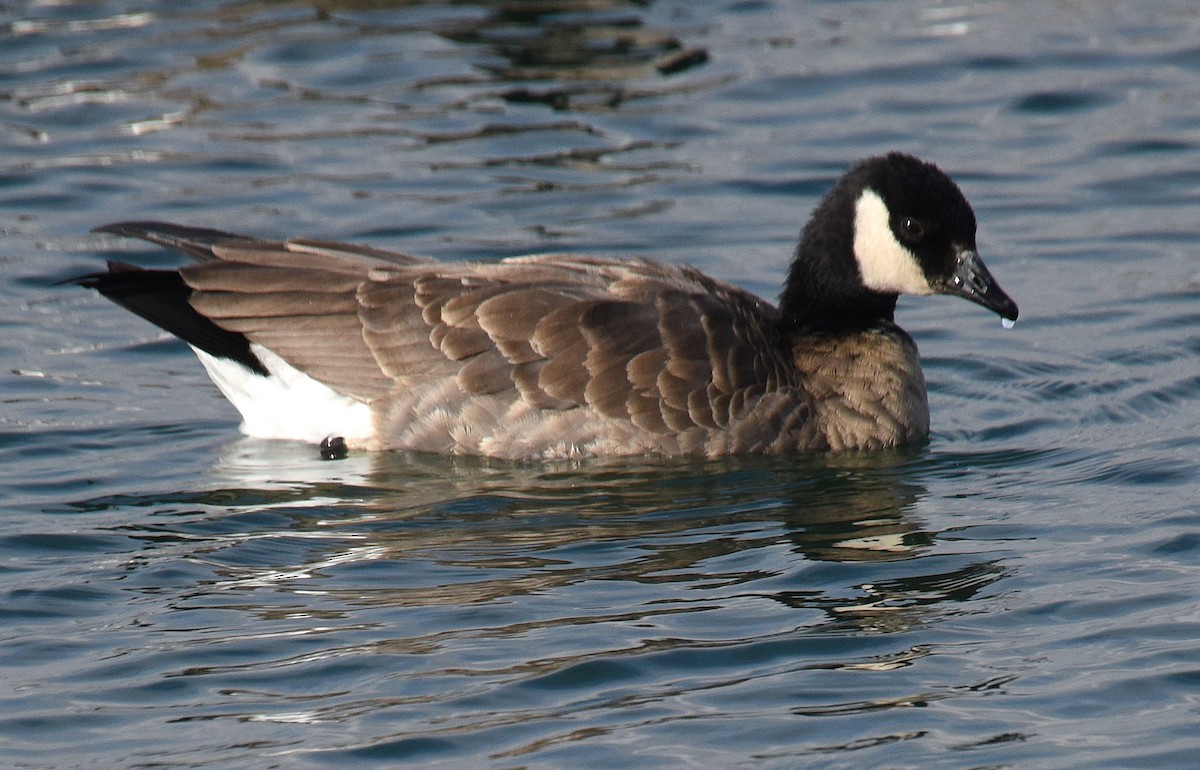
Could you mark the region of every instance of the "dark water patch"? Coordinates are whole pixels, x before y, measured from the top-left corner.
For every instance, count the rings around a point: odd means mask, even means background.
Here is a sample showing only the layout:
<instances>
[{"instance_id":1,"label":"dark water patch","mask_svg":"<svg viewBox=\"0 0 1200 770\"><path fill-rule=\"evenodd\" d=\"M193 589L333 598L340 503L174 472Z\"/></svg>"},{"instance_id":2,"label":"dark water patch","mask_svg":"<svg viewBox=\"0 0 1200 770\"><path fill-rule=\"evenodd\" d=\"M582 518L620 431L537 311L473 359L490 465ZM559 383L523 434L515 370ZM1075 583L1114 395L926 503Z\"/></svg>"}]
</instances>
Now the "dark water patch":
<instances>
[{"instance_id":1,"label":"dark water patch","mask_svg":"<svg viewBox=\"0 0 1200 770\"><path fill-rule=\"evenodd\" d=\"M528 679L523 682L522 687L538 690L562 690L606 688L635 679L639 676L639 669L630 665L611 660L609 661L587 661L565 667L548 674Z\"/></svg>"},{"instance_id":2,"label":"dark water patch","mask_svg":"<svg viewBox=\"0 0 1200 770\"><path fill-rule=\"evenodd\" d=\"M1165 63L1191 70L1200 70L1200 47L1191 46L1165 54L1161 59Z\"/></svg>"},{"instance_id":3,"label":"dark water patch","mask_svg":"<svg viewBox=\"0 0 1200 770\"><path fill-rule=\"evenodd\" d=\"M787 94L790 99L815 99L835 93L852 82L868 82L875 86L931 87L955 79L958 71L953 63L939 64L905 64L888 67L874 67L861 71L840 71L824 70L813 72L783 74L757 78L751 81L735 84L726 89L726 97L735 102L760 103L770 103L771 94ZM833 117L837 114L825 111L823 117Z\"/></svg>"},{"instance_id":4,"label":"dark water patch","mask_svg":"<svg viewBox=\"0 0 1200 770\"><path fill-rule=\"evenodd\" d=\"M923 362L929 371L945 370L976 383L1011 383L1019 381L1031 373L1040 373L1035 369L1029 372L1029 365L1008 361L984 358L948 358L936 356L923 357Z\"/></svg>"},{"instance_id":5,"label":"dark water patch","mask_svg":"<svg viewBox=\"0 0 1200 770\"><path fill-rule=\"evenodd\" d=\"M1101 424L1108 423L1114 425L1141 422L1177 413L1181 406L1194 402L1200 395L1200 383L1195 376L1166 387L1140 388L1131 395L1098 404L1096 412L1085 418L1084 423Z\"/></svg>"},{"instance_id":6,"label":"dark water patch","mask_svg":"<svg viewBox=\"0 0 1200 770\"><path fill-rule=\"evenodd\" d=\"M1173 537L1153 548L1154 553L1173 556L1185 555L1195 552L1200 552L1200 534L1192 533L1184 533Z\"/></svg>"},{"instance_id":7,"label":"dark water patch","mask_svg":"<svg viewBox=\"0 0 1200 770\"><path fill-rule=\"evenodd\" d=\"M128 542L120 538L92 533L64 533L40 532L8 535L0 539L0 549L26 554L29 559L43 558L57 554L72 553L121 552Z\"/></svg>"},{"instance_id":8,"label":"dark water patch","mask_svg":"<svg viewBox=\"0 0 1200 770\"><path fill-rule=\"evenodd\" d=\"M1096 110L1113 103L1114 98L1103 92L1076 90L1060 90L1058 91L1043 91L1022 96L1012 104L1011 109L1017 112L1045 115L1069 114Z\"/></svg>"},{"instance_id":9,"label":"dark water patch","mask_svg":"<svg viewBox=\"0 0 1200 770\"><path fill-rule=\"evenodd\" d=\"M873 627L883 631L893 631L932 621L939 614L958 612L955 603L975 600L988 587L1002 579L1008 572L1000 564L990 561L973 562L949 572L937 572L937 558L932 557L922 563L920 573L898 577L878 579L862 586L858 596L834 596L814 597L803 595L781 599L791 606L812 607L828 612L832 626L825 630L837 629L847 625L854 627Z\"/></svg>"},{"instance_id":10,"label":"dark water patch","mask_svg":"<svg viewBox=\"0 0 1200 770\"><path fill-rule=\"evenodd\" d=\"M1064 483L1075 483L1105 485L1115 484L1135 487L1176 484L1196 473L1196 463L1160 451L1146 450L1142 457L1130 458L1113 450L1101 449L1064 449L1049 454L1041 466L1052 468L1054 475Z\"/></svg>"},{"instance_id":11,"label":"dark water patch","mask_svg":"<svg viewBox=\"0 0 1200 770\"><path fill-rule=\"evenodd\" d=\"M83 584L76 584L41 588L16 589L5 592L0 602L0 619L6 624L26 624L32 621L44 622L93 615L93 609L116 598L114 591L99 587Z\"/></svg>"},{"instance_id":12,"label":"dark water patch","mask_svg":"<svg viewBox=\"0 0 1200 770\"><path fill-rule=\"evenodd\" d=\"M1134 486L1175 485L1190 478L1194 478L1197 471L1197 463L1167 458L1153 458L1146 460L1112 463L1097 469L1095 474L1086 481L1098 483L1114 483Z\"/></svg>"},{"instance_id":13,"label":"dark water patch","mask_svg":"<svg viewBox=\"0 0 1200 770\"><path fill-rule=\"evenodd\" d=\"M722 186L728 189L731 194L741 197L745 195L758 196L786 196L790 198L817 200L831 186L832 178L810 178L775 180L769 180L750 178L739 180L728 180Z\"/></svg>"},{"instance_id":14,"label":"dark water patch","mask_svg":"<svg viewBox=\"0 0 1200 770\"><path fill-rule=\"evenodd\" d=\"M1042 418L1015 418L1006 420L1001 424L977 429L973 431L953 432L949 435L956 435L976 441L985 442L1010 440L1029 436L1033 434L1052 432L1063 427L1068 422L1058 417L1046 417Z\"/></svg>"},{"instance_id":15,"label":"dark water patch","mask_svg":"<svg viewBox=\"0 0 1200 770\"><path fill-rule=\"evenodd\" d=\"M360 748L338 751L324 754L319 757L325 763L341 764L346 761L365 760L373 762L384 760L396 761L400 760L433 759L460 750L459 745L454 741L440 738L418 737L411 737L382 742Z\"/></svg>"},{"instance_id":16,"label":"dark water patch","mask_svg":"<svg viewBox=\"0 0 1200 770\"><path fill-rule=\"evenodd\" d=\"M1180 169L1156 169L1149 172L1128 173L1120 176L1103 179L1088 186L1091 191L1110 199L1120 198L1127 205L1188 206L1200 190L1200 170Z\"/></svg>"},{"instance_id":17,"label":"dark water patch","mask_svg":"<svg viewBox=\"0 0 1200 770\"><path fill-rule=\"evenodd\" d=\"M926 462L921 464L923 471L947 478L952 478L962 475L964 469L975 469L985 471L997 469L1006 470L1030 469L1049 464L1054 465L1072 461L1077 455L1077 451L1069 449L1040 447L1038 448L1015 448L967 451L941 450L930 455Z\"/></svg>"},{"instance_id":18,"label":"dark water patch","mask_svg":"<svg viewBox=\"0 0 1200 770\"><path fill-rule=\"evenodd\" d=\"M114 511L126 509L154 509L155 514L170 515L177 511L193 511L203 508L213 508L225 511L231 511L240 508L269 508L273 506L284 506L308 500L321 495L323 491L306 488L288 489L280 485L267 491L250 488L216 489L167 493L158 492L142 495L121 494L107 495L75 501L59 509L48 509L47 513L81 513ZM351 489L342 489L338 491L356 496L363 491Z\"/></svg>"},{"instance_id":19,"label":"dark water patch","mask_svg":"<svg viewBox=\"0 0 1200 770\"><path fill-rule=\"evenodd\" d=\"M667 160L648 158L643 161L624 158L625 154L641 155L648 151L669 149L671 145L645 141L635 141L617 146L607 144L597 147L563 149L547 154L537 154L529 156L511 153L499 157L469 161L451 161L435 166L439 168L462 168L472 164L482 168L495 168L509 166L557 166L589 171L612 172L627 171L646 172L666 169L683 170L686 166Z\"/></svg>"},{"instance_id":20,"label":"dark water patch","mask_svg":"<svg viewBox=\"0 0 1200 770\"><path fill-rule=\"evenodd\" d=\"M1079 484L1114 489L1127 486L1132 489L1157 487L1169 489L1196 472L1196 463L1168 447L1144 447L1137 455L1106 448L1068 446L1031 452L1021 450L999 453L994 457L1013 459L999 466L991 455L935 455L938 464L928 472L952 480L969 473L987 478L987 486L967 490L972 495L989 497L1014 490L1028 497L1037 483L1029 474L1046 475L1055 479L1056 484ZM1049 500L1060 499L1061 493L1048 489ZM979 441L978 436L972 435L972 440Z\"/></svg>"},{"instance_id":21,"label":"dark water patch","mask_svg":"<svg viewBox=\"0 0 1200 770\"><path fill-rule=\"evenodd\" d=\"M968 57L963 62L964 66L972 69L976 69L987 72L993 71L1008 72L1030 67L1031 63L1028 59L1000 54L989 54Z\"/></svg>"},{"instance_id":22,"label":"dark water patch","mask_svg":"<svg viewBox=\"0 0 1200 770\"><path fill-rule=\"evenodd\" d=\"M1093 379L1070 380L1054 379L1039 381L1026 381L1025 386L1025 398L1030 401L1039 402L1067 400L1065 401L1075 401L1084 396L1095 397L1124 392L1140 380L1126 378L1097 381Z\"/></svg>"},{"instance_id":23,"label":"dark water patch","mask_svg":"<svg viewBox=\"0 0 1200 770\"><path fill-rule=\"evenodd\" d=\"M1167 312L1155 314L1140 325L1140 330L1146 332L1171 331L1169 332L1200 330L1200 311L1194 311L1186 307L1177 307L1182 303L1190 304L1200 302L1200 292L1190 290L1157 297L1158 303ZM1188 345L1194 344L1194 336L1188 335L1181 340L1171 339L1174 343L1183 342ZM1153 297L1146 300L1153 301Z\"/></svg>"},{"instance_id":24,"label":"dark water patch","mask_svg":"<svg viewBox=\"0 0 1200 770\"><path fill-rule=\"evenodd\" d=\"M1177 139L1157 138L1139 138L1109 142L1099 145L1096 149L1096 153L1101 156L1121 157L1126 156L1154 156L1162 154L1185 153L1196 150L1195 143Z\"/></svg>"},{"instance_id":25,"label":"dark water patch","mask_svg":"<svg viewBox=\"0 0 1200 770\"><path fill-rule=\"evenodd\" d=\"M1119 52L1112 50L1098 50L1090 45L1086 33L1074 32L1068 34L1051 36L1055 43L1061 43L1063 47L1042 56L1071 70L1075 68L1100 70L1108 68L1117 68L1133 64L1140 64L1139 57L1131 52Z\"/></svg>"},{"instance_id":26,"label":"dark water patch","mask_svg":"<svg viewBox=\"0 0 1200 770\"><path fill-rule=\"evenodd\" d=\"M1147 367L1170 363L1180 358L1180 351L1167 348L1162 349L1146 349L1105 351L1102 356L1103 360L1107 362L1124 366L1136 371L1140 371Z\"/></svg>"},{"instance_id":27,"label":"dark water patch","mask_svg":"<svg viewBox=\"0 0 1200 770\"><path fill-rule=\"evenodd\" d=\"M65 193L34 193L32 194L7 196L0 201L5 206L16 208L72 208L82 203L81 196Z\"/></svg>"}]
</instances>

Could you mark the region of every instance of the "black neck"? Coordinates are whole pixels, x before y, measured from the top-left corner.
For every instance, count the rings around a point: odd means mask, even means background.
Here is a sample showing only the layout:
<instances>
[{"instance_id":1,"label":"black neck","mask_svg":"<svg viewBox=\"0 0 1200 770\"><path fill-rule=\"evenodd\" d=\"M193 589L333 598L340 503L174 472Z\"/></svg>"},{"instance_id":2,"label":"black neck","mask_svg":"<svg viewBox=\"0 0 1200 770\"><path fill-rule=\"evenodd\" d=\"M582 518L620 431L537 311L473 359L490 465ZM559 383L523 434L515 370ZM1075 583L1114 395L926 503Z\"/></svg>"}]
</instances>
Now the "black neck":
<instances>
[{"instance_id":1,"label":"black neck","mask_svg":"<svg viewBox=\"0 0 1200 770\"><path fill-rule=\"evenodd\" d=\"M894 318L896 296L875 295L869 298L849 299L839 303L835 298L824 297L821 301L796 305L792 311L781 311L780 320L783 331L790 334L805 333L850 333L891 324Z\"/></svg>"},{"instance_id":2,"label":"black neck","mask_svg":"<svg viewBox=\"0 0 1200 770\"><path fill-rule=\"evenodd\" d=\"M794 333L810 331L828 332L857 331L892 322L898 295L875 292L864 287L854 260L830 258L834 246L815 233L806 231L799 245L780 298L780 322L785 332Z\"/></svg>"}]
</instances>

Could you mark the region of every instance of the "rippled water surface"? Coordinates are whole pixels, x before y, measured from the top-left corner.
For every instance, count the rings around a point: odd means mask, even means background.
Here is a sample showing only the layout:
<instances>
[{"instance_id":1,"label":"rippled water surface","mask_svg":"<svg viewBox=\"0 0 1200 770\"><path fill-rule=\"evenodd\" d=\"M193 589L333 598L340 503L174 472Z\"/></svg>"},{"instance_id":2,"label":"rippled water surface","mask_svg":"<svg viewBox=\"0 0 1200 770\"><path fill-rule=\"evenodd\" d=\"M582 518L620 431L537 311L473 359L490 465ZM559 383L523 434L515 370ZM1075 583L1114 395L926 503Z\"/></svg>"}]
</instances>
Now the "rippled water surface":
<instances>
[{"instance_id":1,"label":"rippled water surface","mask_svg":"<svg viewBox=\"0 0 1200 770\"><path fill-rule=\"evenodd\" d=\"M472 2L0 2L0 458L0 764L17 767L313 767L352 764L433 767L761 767L1193 768L1200 753L1200 42L1200 9L1190 0L1151 2L638 2L567 0ZM168 219L259 234L329 236L456 260L562 249L683 261L773 298L807 211L853 159L892 148L915 152L950 170L977 208L981 252L1023 313L1011 332L978 307L944 298L902 300L898 315L925 355L934 427L928 445L878 455L711 462L669 461L520 465L396 454L322 462L309 447L239 438L236 419L186 348L88 292L55 284L114 257L176 265L176 256L88 232L120 219Z\"/></svg>"}]
</instances>

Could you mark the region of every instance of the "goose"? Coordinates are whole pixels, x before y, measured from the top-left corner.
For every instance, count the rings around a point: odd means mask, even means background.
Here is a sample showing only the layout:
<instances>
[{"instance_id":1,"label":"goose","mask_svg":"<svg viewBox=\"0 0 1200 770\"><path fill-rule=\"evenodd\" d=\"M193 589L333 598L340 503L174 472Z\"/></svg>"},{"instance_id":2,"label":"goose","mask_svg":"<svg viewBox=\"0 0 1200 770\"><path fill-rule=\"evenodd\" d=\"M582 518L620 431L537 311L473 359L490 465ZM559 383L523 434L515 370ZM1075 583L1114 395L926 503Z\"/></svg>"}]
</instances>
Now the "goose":
<instances>
[{"instance_id":1,"label":"goose","mask_svg":"<svg viewBox=\"0 0 1200 770\"><path fill-rule=\"evenodd\" d=\"M896 151L854 163L817 205L802 232L777 306L688 266L560 253L511 257L492 262L441 262L370 247L303 238L280 241L160 222L124 222L97 227L97 232L142 239L181 252L195 261L177 269L145 269L111 260L106 271L72 279L190 344L215 384L242 415L247 436L312 442L329 458L354 450L402 450L536 460L648 454L705 456L883 449L928 439L930 420L925 381L915 341L893 321L898 295L946 294L965 298L1014 323L1019 309L993 278L976 251L976 216L957 185L935 165Z\"/></svg>"}]
</instances>

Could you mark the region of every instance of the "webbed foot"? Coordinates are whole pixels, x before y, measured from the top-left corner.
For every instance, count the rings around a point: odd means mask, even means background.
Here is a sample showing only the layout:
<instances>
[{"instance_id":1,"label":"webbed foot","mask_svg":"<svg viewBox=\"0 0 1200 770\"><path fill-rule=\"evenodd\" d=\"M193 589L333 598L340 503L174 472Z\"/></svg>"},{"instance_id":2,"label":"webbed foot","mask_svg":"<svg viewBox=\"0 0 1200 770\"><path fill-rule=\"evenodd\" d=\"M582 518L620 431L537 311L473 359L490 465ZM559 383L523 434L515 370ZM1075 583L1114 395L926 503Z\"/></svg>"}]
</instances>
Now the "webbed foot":
<instances>
[{"instance_id":1,"label":"webbed foot","mask_svg":"<svg viewBox=\"0 0 1200 770\"><path fill-rule=\"evenodd\" d=\"M337 460L344 459L348 454L348 447L343 437L330 434L322 440L320 446L321 457L325 460Z\"/></svg>"}]
</instances>

